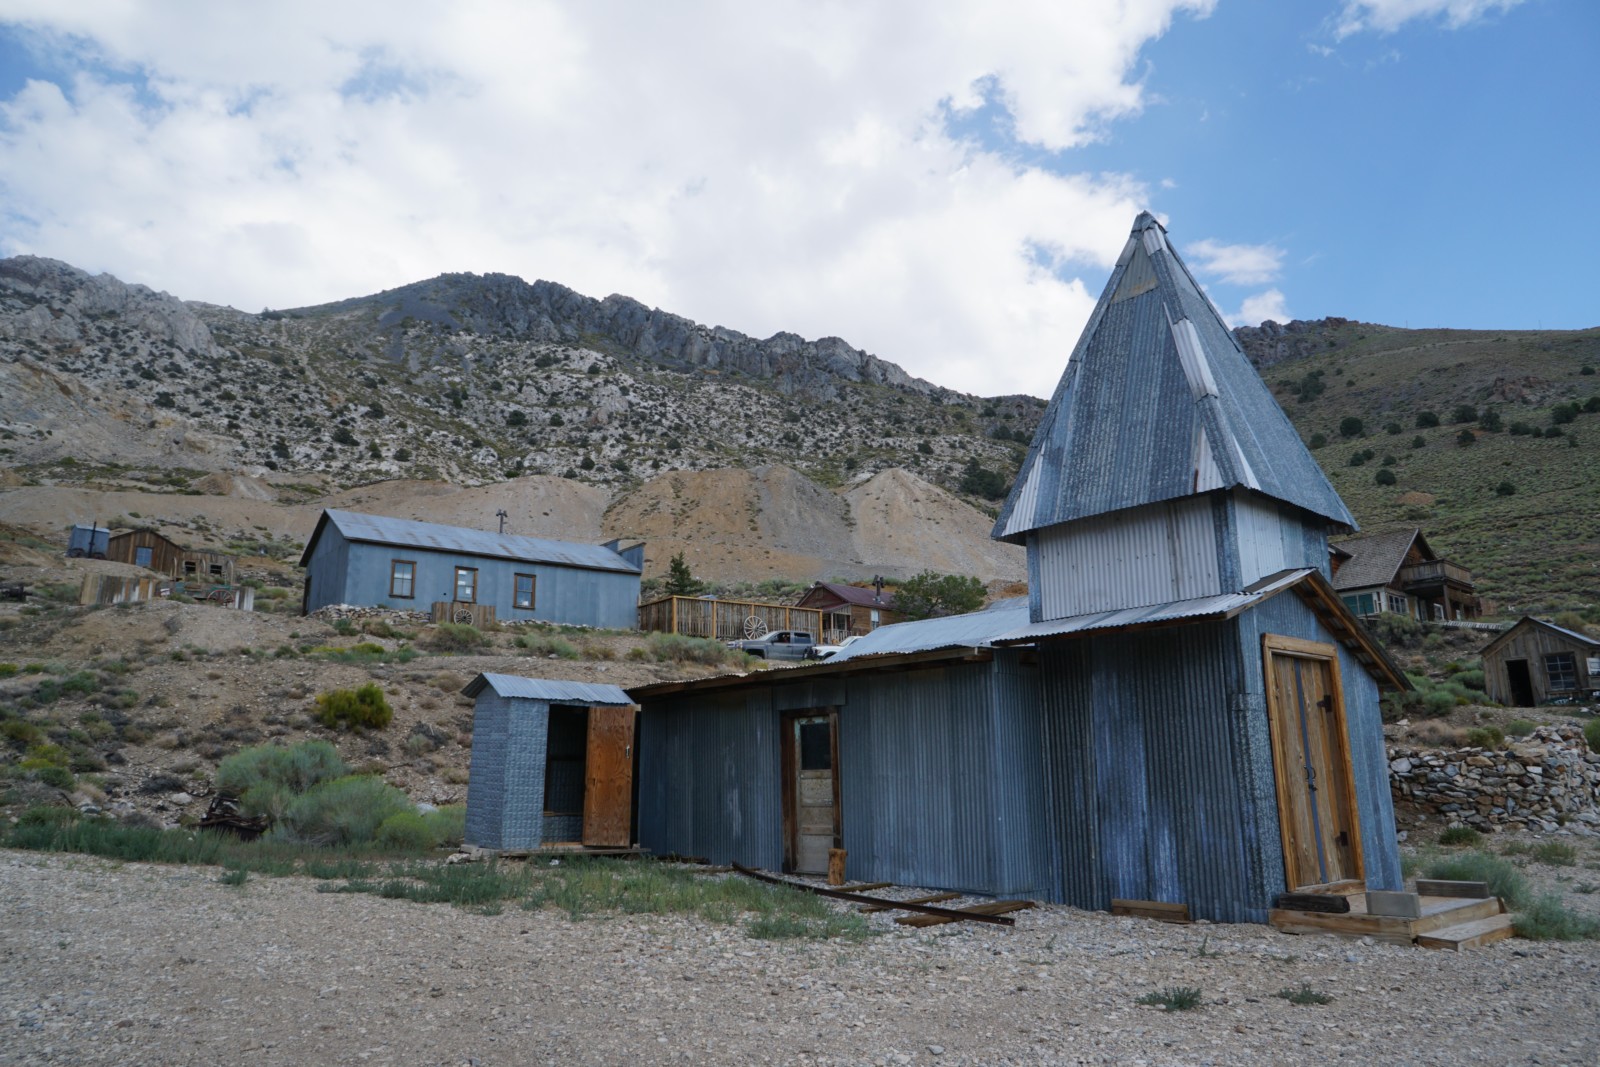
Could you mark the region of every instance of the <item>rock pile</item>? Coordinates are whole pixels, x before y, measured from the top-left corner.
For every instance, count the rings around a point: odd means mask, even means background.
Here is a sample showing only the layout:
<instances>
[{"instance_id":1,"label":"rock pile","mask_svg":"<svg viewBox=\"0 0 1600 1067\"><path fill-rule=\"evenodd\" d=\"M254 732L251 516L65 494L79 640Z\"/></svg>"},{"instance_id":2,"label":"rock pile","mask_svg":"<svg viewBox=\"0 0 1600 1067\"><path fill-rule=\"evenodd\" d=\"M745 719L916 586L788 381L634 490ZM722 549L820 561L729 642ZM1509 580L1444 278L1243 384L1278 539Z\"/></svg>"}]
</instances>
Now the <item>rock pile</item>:
<instances>
[{"instance_id":1,"label":"rock pile","mask_svg":"<svg viewBox=\"0 0 1600 1067\"><path fill-rule=\"evenodd\" d=\"M1433 817L1487 831L1505 828L1600 837L1600 756L1589 751L1580 729L1574 726L1545 726L1504 749L1465 748L1445 750L1392 746L1388 749L1390 776L1398 820L1420 822Z\"/></svg>"},{"instance_id":2,"label":"rock pile","mask_svg":"<svg viewBox=\"0 0 1600 1067\"><path fill-rule=\"evenodd\" d=\"M340 604L336 605L326 605L310 613L308 617L315 618L330 623L346 619L351 620L378 619L388 622L392 625L410 625L425 624L430 621L431 616L426 612L376 607L368 607Z\"/></svg>"}]
</instances>

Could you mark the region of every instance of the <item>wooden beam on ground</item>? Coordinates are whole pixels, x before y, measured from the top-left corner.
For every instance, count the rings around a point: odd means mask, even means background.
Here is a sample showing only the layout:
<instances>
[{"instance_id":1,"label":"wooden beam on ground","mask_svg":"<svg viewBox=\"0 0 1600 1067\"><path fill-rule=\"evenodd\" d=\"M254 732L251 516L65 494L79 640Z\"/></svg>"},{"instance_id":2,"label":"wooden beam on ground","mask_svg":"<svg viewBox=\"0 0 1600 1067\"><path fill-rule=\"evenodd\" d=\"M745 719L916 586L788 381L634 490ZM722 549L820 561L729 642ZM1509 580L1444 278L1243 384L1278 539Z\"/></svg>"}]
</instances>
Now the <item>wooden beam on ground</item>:
<instances>
[{"instance_id":1,"label":"wooden beam on ground","mask_svg":"<svg viewBox=\"0 0 1600 1067\"><path fill-rule=\"evenodd\" d=\"M895 909L901 903L924 904L931 904L961 898L964 894L957 892L942 892L907 899L906 901L887 904L879 904L862 906L858 910L863 913L876 913Z\"/></svg>"},{"instance_id":2,"label":"wooden beam on ground","mask_svg":"<svg viewBox=\"0 0 1600 1067\"><path fill-rule=\"evenodd\" d=\"M1009 912L1030 909L1036 906L1033 901L1023 900L1004 900L977 905L967 908L948 910L946 915L922 914L896 917L897 924L913 927L925 927L958 921L962 919L977 919L1002 916Z\"/></svg>"},{"instance_id":3,"label":"wooden beam on ground","mask_svg":"<svg viewBox=\"0 0 1600 1067\"><path fill-rule=\"evenodd\" d=\"M1417 879L1416 891L1419 896L1460 897L1477 899L1490 897L1488 883L1483 881L1442 880Z\"/></svg>"},{"instance_id":4,"label":"wooden beam on ground","mask_svg":"<svg viewBox=\"0 0 1600 1067\"><path fill-rule=\"evenodd\" d=\"M928 905L879 898L775 877L734 863L734 870L746 876L766 883L860 904L885 905L890 909L911 911L926 915L943 916L947 921L970 920L1005 926L1014 926L1015 920L1003 914L979 912L972 909L954 910ZM1023 906L1032 907L1033 902L1021 902Z\"/></svg>"},{"instance_id":5,"label":"wooden beam on ground","mask_svg":"<svg viewBox=\"0 0 1600 1067\"><path fill-rule=\"evenodd\" d=\"M885 882L877 882L875 883L864 883L852 885L842 885L836 888L846 892L860 893L885 888L893 887L895 883Z\"/></svg>"},{"instance_id":6,"label":"wooden beam on ground","mask_svg":"<svg viewBox=\"0 0 1600 1067\"><path fill-rule=\"evenodd\" d=\"M1111 914L1119 916L1138 917L1176 924L1188 924L1192 922L1186 903L1125 899L1113 899L1111 903Z\"/></svg>"}]
</instances>

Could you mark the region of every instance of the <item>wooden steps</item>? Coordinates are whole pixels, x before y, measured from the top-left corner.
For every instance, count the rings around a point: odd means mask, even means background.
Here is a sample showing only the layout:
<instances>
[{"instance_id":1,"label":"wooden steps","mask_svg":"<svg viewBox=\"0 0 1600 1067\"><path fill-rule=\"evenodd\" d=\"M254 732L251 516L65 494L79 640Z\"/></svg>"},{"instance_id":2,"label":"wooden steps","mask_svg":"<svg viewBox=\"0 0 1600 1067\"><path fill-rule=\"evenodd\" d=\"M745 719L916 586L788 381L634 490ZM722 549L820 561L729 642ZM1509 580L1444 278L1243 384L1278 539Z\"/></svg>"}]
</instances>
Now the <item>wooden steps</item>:
<instances>
[{"instance_id":1,"label":"wooden steps","mask_svg":"<svg viewBox=\"0 0 1600 1067\"><path fill-rule=\"evenodd\" d=\"M1287 909L1271 909L1268 922L1283 932L1302 934L1329 934L1350 938L1370 937L1377 941L1405 945L1418 944L1424 935L1443 942L1458 940L1452 932L1457 928L1495 919L1504 913L1504 905L1496 897L1470 898L1447 896L1421 896L1420 916L1412 918L1368 914L1364 895L1350 896L1350 911L1344 915ZM1486 926L1482 931L1474 930L1461 940L1463 947L1485 944L1507 934L1490 935L1479 943L1471 940L1493 932ZM1437 947L1455 947L1445 944Z\"/></svg>"},{"instance_id":2,"label":"wooden steps","mask_svg":"<svg viewBox=\"0 0 1600 1067\"><path fill-rule=\"evenodd\" d=\"M1439 928L1429 933L1418 934L1415 942L1418 947L1459 951L1483 946L1514 935L1512 916L1502 913L1488 917Z\"/></svg>"}]
</instances>

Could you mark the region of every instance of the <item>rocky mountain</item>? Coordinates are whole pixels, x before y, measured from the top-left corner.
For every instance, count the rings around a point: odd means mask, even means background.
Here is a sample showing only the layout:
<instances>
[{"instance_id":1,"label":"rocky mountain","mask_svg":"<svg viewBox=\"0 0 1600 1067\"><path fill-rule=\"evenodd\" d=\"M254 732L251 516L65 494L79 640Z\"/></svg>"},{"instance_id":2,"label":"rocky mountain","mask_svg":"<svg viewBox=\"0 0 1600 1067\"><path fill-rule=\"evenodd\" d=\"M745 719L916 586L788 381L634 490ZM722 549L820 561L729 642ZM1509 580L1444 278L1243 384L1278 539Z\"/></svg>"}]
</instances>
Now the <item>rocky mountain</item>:
<instances>
[{"instance_id":1,"label":"rocky mountain","mask_svg":"<svg viewBox=\"0 0 1600 1067\"><path fill-rule=\"evenodd\" d=\"M307 309L253 313L194 303L32 256L0 261L0 462L25 470L69 459L108 470L156 464L197 471L324 473L340 486L396 477L478 484L524 475L550 474L618 491L666 471L783 463L833 487L899 467L957 491L970 462L1009 476L1044 404L1030 397L977 398L938 388L834 338L810 342L786 333L761 341L649 309L622 296L596 301L549 282L527 283L501 275L449 275L373 296Z\"/></svg>"}]
</instances>

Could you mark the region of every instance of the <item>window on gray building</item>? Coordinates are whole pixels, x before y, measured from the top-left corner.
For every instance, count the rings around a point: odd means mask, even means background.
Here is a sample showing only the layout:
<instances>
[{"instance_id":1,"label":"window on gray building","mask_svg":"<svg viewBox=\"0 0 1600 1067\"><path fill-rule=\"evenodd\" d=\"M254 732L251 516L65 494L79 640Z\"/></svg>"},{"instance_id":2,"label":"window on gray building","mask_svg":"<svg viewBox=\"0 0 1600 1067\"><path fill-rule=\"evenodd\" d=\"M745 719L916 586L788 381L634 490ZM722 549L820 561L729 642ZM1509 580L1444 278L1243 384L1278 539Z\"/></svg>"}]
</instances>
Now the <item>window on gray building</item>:
<instances>
[{"instance_id":1,"label":"window on gray building","mask_svg":"<svg viewBox=\"0 0 1600 1067\"><path fill-rule=\"evenodd\" d=\"M390 596L397 598L414 598L415 571L416 564L412 561L396 560L392 562Z\"/></svg>"},{"instance_id":2,"label":"window on gray building","mask_svg":"<svg viewBox=\"0 0 1600 1067\"><path fill-rule=\"evenodd\" d=\"M529 574L515 574L514 608L532 610L535 606L536 576Z\"/></svg>"}]
</instances>

